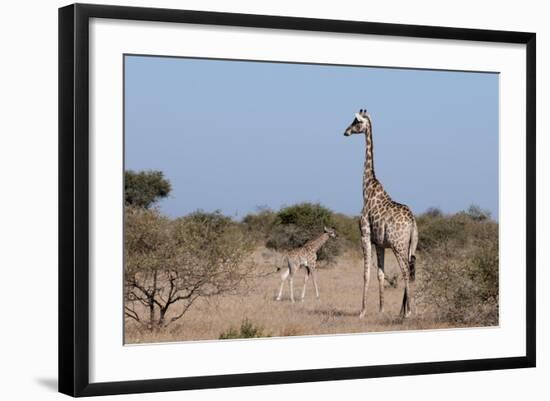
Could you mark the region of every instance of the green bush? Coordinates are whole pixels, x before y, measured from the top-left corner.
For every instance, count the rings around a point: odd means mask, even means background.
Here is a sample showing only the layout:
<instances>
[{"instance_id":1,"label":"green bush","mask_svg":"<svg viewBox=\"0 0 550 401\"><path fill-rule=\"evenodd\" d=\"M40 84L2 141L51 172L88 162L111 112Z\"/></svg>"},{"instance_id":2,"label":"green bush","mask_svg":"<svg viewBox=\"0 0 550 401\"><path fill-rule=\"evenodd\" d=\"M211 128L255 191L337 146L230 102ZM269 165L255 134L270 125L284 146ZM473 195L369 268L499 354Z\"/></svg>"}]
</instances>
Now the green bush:
<instances>
[{"instance_id":1,"label":"green bush","mask_svg":"<svg viewBox=\"0 0 550 401\"><path fill-rule=\"evenodd\" d=\"M325 227L335 227L335 222L333 218L333 212L329 209L317 203L303 203L283 208L276 213L276 218L269 234L266 240L266 247L281 251L293 249L303 246L306 242L322 234ZM333 262L335 257L341 252L343 243L341 239L339 240L330 240L322 247L318 253L318 259L322 261ZM337 229L337 238L340 235Z\"/></svg>"},{"instance_id":2,"label":"green bush","mask_svg":"<svg viewBox=\"0 0 550 401\"><path fill-rule=\"evenodd\" d=\"M229 217L223 215L218 211L209 213L199 210L185 216L174 220L175 229L177 232L177 237L181 240L190 240L191 238L200 243L206 243L215 240L219 238L228 239L228 232L234 233L239 230L239 225Z\"/></svg>"},{"instance_id":3,"label":"green bush","mask_svg":"<svg viewBox=\"0 0 550 401\"><path fill-rule=\"evenodd\" d=\"M260 241L264 242L267 248L282 251L286 251L303 246L306 242L322 234L324 226L334 228L337 234L336 239L329 240L317 254L320 261L333 262L336 256L345 250L360 250L360 233L358 221L358 217L352 217L339 213L334 213L329 209L317 203L301 203L296 205L285 207L276 212L265 208L256 213L247 215L242 222L244 229L256 242Z\"/></svg>"},{"instance_id":4,"label":"green bush","mask_svg":"<svg viewBox=\"0 0 550 401\"><path fill-rule=\"evenodd\" d=\"M269 335L265 333L262 327L255 325L250 321L248 319L244 319L241 324L240 328L231 327L226 331L220 334L219 339L233 339L252 338L269 337Z\"/></svg>"},{"instance_id":5,"label":"green bush","mask_svg":"<svg viewBox=\"0 0 550 401\"><path fill-rule=\"evenodd\" d=\"M417 217L417 221L419 236L418 251L427 251L443 243L451 243L458 248L462 248L481 240L493 239L498 233L498 224L490 219L490 213L482 210L478 207L474 205L467 210L451 215L444 215L439 209L433 208L428 209L425 213Z\"/></svg>"},{"instance_id":6,"label":"green bush","mask_svg":"<svg viewBox=\"0 0 550 401\"><path fill-rule=\"evenodd\" d=\"M260 208L257 213L248 214L242 221L245 230L250 236L256 240L265 241L267 237L273 228L276 223L277 219L277 215L271 209L267 208Z\"/></svg>"},{"instance_id":7,"label":"green bush","mask_svg":"<svg viewBox=\"0 0 550 401\"><path fill-rule=\"evenodd\" d=\"M465 227L468 222L459 216L452 216L448 217L443 215L433 217L429 215L422 215L417 218L417 222L419 237L417 250L424 251L431 249L444 242L452 242L456 244L456 246L464 246L467 238L465 230Z\"/></svg>"},{"instance_id":8,"label":"green bush","mask_svg":"<svg viewBox=\"0 0 550 401\"><path fill-rule=\"evenodd\" d=\"M325 226L332 226L332 211L318 203L301 203L299 204L283 208L277 213L277 218L281 225L294 225L303 229L313 231L321 229Z\"/></svg>"},{"instance_id":9,"label":"green bush","mask_svg":"<svg viewBox=\"0 0 550 401\"><path fill-rule=\"evenodd\" d=\"M286 225L279 224L274 226L270 233L266 242L266 247L271 249L280 250L289 250L297 248L305 244L309 240L316 236L321 234L322 230L314 230L310 231L304 228L292 224Z\"/></svg>"},{"instance_id":10,"label":"green bush","mask_svg":"<svg viewBox=\"0 0 550 401\"><path fill-rule=\"evenodd\" d=\"M347 246L351 246L355 248L360 247L361 241L361 234L359 222L360 220L359 216L353 216L351 217L344 214L338 213L334 213L331 218L332 220L332 226L338 234L338 238L339 238L348 242Z\"/></svg>"},{"instance_id":11,"label":"green bush","mask_svg":"<svg viewBox=\"0 0 550 401\"><path fill-rule=\"evenodd\" d=\"M125 190L125 205L130 206L146 208L150 207L159 200L168 196L171 190L171 183L166 179L161 171L145 171L135 172L131 170L126 170L124 182Z\"/></svg>"}]
</instances>

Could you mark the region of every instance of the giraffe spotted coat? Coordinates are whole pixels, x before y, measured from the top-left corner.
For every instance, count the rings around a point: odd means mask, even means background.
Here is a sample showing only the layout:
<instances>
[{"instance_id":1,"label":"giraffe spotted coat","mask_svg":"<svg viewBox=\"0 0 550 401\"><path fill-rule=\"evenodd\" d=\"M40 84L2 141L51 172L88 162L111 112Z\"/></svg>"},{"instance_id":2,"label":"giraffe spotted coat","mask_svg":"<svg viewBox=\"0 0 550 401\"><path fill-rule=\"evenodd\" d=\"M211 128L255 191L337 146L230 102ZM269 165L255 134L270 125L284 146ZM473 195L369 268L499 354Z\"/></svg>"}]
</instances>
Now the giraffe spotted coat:
<instances>
[{"instance_id":1,"label":"giraffe spotted coat","mask_svg":"<svg viewBox=\"0 0 550 401\"><path fill-rule=\"evenodd\" d=\"M316 269L317 257L317 253L324 244L331 238L335 238L335 231L325 227L323 234L309 241L301 247L287 252L285 257L287 266L283 271L281 278L281 282L278 294L275 300L281 300L284 284L287 279L289 280L290 298L291 302L294 302L293 279L296 272L303 266L306 270L301 298L302 302L305 297L307 281L312 276L317 299L319 296L319 291L317 281L317 273Z\"/></svg>"},{"instance_id":2,"label":"giraffe spotted coat","mask_svg":"<svg viewBox=\"0 0 550 401\"><path fill-rule=\"evenodd\" d=\"M352 122L345 130L344 135L349 136L353 134L365 134L366 150L363 179L363 207L360 220L360 224L364 264L364 282L362 306L360 317L366 316L367 296L370 278L370 271L373 245L376 251L378 268L380 311L384 311L384 265L385 249L390 248L393 252L401 270L404 282L404 293L401 313L404 318L411 314L411 308L409 279L414 280L415 276L415 255L418 238L418 233L415 219L410 209L406 206L393 201L376 178L374 170L372 128L371 116L366 111L361 109Z\"/></svg>"}]
</instances>

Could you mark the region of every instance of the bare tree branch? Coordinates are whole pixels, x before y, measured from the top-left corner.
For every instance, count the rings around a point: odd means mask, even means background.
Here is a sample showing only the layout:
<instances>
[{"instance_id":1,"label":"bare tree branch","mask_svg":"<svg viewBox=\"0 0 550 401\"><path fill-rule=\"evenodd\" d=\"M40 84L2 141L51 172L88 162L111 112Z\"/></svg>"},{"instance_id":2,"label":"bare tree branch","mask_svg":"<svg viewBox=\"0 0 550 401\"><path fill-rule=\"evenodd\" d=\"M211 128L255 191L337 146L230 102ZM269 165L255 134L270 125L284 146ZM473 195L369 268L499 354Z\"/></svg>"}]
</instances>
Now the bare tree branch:
<instances>
[{"instance_id":1,"label":"bare tree branch","mask_svg":"<svg viewBox=\"0 0 550 401\"><path fill-rule=\"evenodd\" d=\"M199 298L206 298L226 293L234 293L241 288L249 274L243 261L246 255L247 247L239 227L228 218L218 214L198 213L172 221L162 216L156 210L140 210L128 208L125 223L125 298L127 303L137 302L138 309L128 308L127 313L129 318L137 322L147 322L148 328L164 327L181 318ZM167 313L172 310L176 313L166 320Z\"/></svg>"}]
</instances>

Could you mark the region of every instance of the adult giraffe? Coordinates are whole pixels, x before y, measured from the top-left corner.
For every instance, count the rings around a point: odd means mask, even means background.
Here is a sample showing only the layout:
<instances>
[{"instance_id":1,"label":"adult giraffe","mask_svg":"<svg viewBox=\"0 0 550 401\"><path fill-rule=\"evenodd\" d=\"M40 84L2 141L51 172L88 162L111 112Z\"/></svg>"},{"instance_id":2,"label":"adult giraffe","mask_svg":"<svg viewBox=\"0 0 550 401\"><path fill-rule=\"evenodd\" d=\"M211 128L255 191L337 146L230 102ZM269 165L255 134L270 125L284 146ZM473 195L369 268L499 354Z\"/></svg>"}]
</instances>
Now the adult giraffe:
<instances>
[{"instance_id":1,"label":"adult giraffe","mask_svg":"<svg viewBox=\"0 0 550 401\"><path fill-rule=\"evenodd\" d=\"M367 292L369 283L372 252L372 244L376 249L378 264L378 272L380 303L380 311L384 311L384 254L386 248L390 248L394 253L402 273L404 281L404 293L401 311L403 317L409 316L411 312L410 300L409 277L413 282L415 278L415 255L418 239L417 225L411 210L406 206L393 201L383 188L382 184L377 180L374 171L372 129L372 123L370 115L365 111L361 109L344 133L345 136L364 133L366 140L366 154L364 166L363 185L363 199L364 203L360 220L360 225L364 262L364 284L362 308L359 318L365 317L367 304Z\"/></svg>"}]
</instances>

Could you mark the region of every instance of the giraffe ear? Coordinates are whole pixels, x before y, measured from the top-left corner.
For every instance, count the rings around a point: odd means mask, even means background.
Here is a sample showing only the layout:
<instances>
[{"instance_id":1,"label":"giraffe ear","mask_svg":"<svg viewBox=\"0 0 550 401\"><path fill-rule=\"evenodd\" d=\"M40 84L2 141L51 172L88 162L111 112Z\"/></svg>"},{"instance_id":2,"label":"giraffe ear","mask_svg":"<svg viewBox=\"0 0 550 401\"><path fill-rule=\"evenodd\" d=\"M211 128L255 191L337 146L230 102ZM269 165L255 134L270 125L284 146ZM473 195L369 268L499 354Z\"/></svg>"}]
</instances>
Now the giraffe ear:
<instances>
[{"instance_id":1,"label":"giraffe ear","mask_svg":"<svg viewBox=\"0 0 550 401\"><path fill-rule=\"evenodd\" d=\"M358 118L356 119L362 122L366 121L365 120L365 118L359 113L355 113L355 117Z\"/></svg>"}]
</instances>

